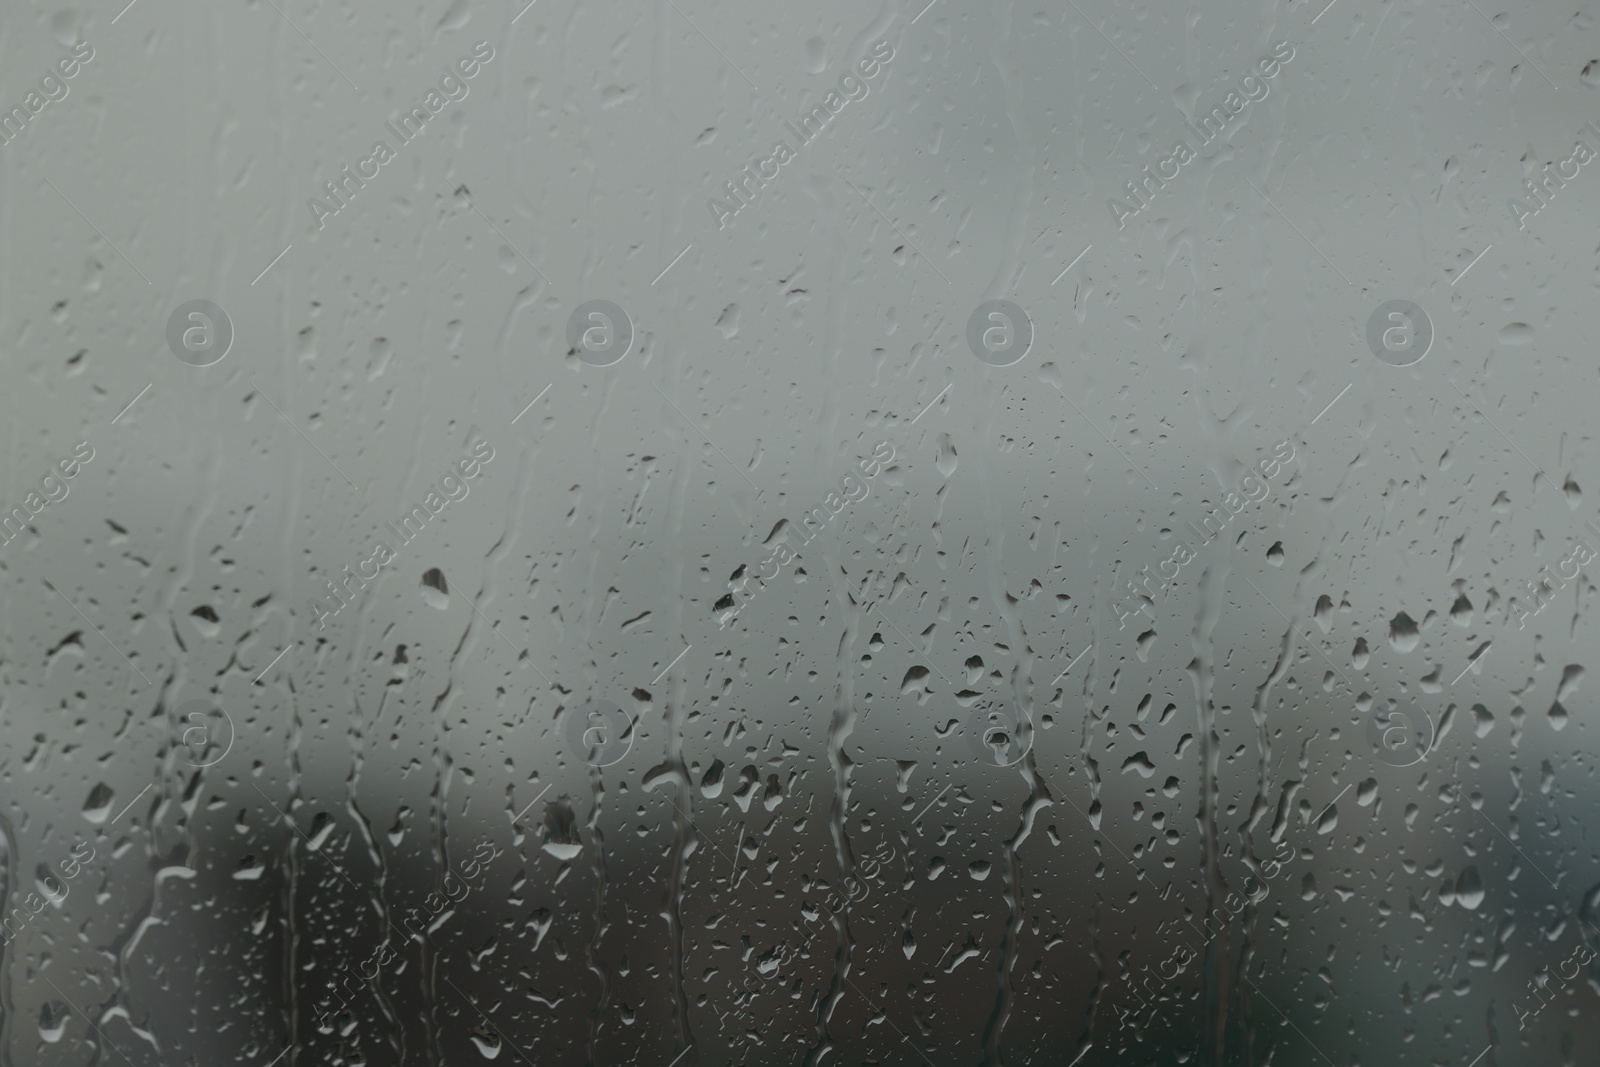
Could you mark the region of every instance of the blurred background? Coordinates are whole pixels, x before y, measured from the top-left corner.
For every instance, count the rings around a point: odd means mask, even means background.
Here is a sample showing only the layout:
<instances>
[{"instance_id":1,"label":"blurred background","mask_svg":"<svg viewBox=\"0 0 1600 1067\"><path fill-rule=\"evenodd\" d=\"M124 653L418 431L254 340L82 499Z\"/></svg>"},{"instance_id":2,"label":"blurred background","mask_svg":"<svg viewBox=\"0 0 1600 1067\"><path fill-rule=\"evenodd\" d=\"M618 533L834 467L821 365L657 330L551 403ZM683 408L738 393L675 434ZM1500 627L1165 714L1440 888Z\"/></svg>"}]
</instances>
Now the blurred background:
<instances>
[{"instance_id":1,"label":"blurred background","mask_svg":"<svg viewBox=\"0 0 1600 1067\"><path fill-rule=\"evenodd\" d=\"M1594 646L1596 326L1600 43L1590 8L1355 0L1247 4L592 2L122 0L100 7L18 2L0 20L0 356L7 365L0 558L0 1064L998 1065L1595 1064L1600 860L1583 824L1599 798L1585 662Z\"/></svg>"}]
</instances>

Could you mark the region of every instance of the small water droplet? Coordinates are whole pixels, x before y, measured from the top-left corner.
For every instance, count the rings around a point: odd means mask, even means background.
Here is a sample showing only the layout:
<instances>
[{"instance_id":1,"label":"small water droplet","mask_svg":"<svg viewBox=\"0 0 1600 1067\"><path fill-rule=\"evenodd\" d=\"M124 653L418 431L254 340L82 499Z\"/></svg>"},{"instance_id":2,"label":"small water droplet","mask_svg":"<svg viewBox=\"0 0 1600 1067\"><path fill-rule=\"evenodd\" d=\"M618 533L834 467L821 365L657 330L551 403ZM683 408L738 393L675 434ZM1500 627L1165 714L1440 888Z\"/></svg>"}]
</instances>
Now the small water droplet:
<instances>
[{"instance_id":1,"label":"small water droplet","mask_svg":"<svg viewBox=\"0 0 1600 1067\"><path fill-rule=\"evenodd\" d=\"M426 604L439 610L448 610L449 602L447 583L441 569L432 567L423 574L421 584L421 595Z\"/></svg>"}]
</instances>

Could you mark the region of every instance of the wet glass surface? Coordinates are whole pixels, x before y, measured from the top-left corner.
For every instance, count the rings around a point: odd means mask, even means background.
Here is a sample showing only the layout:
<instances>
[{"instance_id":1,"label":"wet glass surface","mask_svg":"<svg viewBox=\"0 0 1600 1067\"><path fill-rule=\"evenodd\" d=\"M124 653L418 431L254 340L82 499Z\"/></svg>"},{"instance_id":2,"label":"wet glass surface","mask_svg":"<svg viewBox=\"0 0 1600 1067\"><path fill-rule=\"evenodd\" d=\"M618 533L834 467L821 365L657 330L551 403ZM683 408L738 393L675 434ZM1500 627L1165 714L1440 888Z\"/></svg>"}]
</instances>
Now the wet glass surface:
<instances>
[{"instance_id":1,"label":"wet glass surface","mask_svg":"<svg viewBox=\"0 0 1600 1067\"><path fill-rule=\"evenodd\" d=\"M1595 366L1600 46L1590 8L1309 0L1261 5L606 3L135 3L13 11L0 102L0 331L9 375L0 552L0 1064L1002 1065L1576 1065L1596 1062L1600 867L1586 824L1597 800L1585 661L1596 646Z\"/></svg>"}]
</instances>

